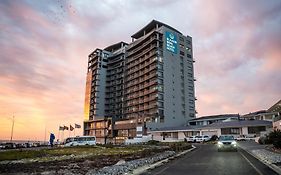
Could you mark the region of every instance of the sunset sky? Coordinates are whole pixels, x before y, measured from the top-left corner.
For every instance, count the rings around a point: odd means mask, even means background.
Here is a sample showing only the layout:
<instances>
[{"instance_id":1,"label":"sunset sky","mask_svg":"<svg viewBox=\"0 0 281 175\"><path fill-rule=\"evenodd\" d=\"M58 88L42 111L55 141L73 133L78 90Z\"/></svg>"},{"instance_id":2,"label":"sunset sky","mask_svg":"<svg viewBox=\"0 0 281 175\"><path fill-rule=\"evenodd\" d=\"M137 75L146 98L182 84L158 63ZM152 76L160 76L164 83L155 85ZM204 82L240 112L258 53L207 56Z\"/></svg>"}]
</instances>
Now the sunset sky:
<instances>
[{"instance_id":1,"label":"sunset sky","mask_svg":"<svg viewBox=\"0 0 281 175\"><path fill-rule=\"evenodd\" d=\"M87 65L87 56L96 48L102 48L120 41L131 42L130 36L152 20L155 19L174 27L184 34L193 37L194 56L195 60L196 94L197 98L196 105L198 116L227 113L238 113L243 114L263 109L267 109L281 98L281 0L211 0L207 1L201 0L108 0L104 1L92 0L56 0L50 1L36 0L2 1L0 3L0 139L10 139L12 116L15 115L15 122L14 139L44 139L45 127L47 132L54 132L57 136L59 125L83 124L83 106ZM82 128L75 133L82 133ZM63 134L68 137L68 131Z\"/></svg>"}]
</instances>

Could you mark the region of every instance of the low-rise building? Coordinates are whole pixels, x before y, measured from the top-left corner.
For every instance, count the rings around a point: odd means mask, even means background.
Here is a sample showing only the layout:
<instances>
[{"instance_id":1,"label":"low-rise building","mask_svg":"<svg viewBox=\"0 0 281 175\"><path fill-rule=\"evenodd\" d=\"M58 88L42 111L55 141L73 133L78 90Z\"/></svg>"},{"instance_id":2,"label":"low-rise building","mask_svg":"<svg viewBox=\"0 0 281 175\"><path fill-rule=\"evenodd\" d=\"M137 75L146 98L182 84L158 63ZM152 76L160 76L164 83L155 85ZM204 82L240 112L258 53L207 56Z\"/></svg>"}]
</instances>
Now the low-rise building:
<instances>
[{"instance_id":1,"label":"low-rise building","mask_svg":"<svg viewBox=\"0 0 281 175\"><path fill-rule=\"evenodd\" d=\"M266 111L268 111L268 112L272 114L273 118L272 116L273 119L272 121L273 123L273 128L276 129L277 129L281 130L281 100L280 100Z\"/></svg>"},{"instance_id":2,"label":"low-rise building","mask_svg":"<svg viewBox=\"0 0 281 175\"><path fill-rule=\"evenodd\" d=\"M183 141L185 137L196 135L206 135L210 136L217 135L215 136L226 135L232 135L236 137L240 136L241 135L245 135L254 137L259 136L261 132L266 132L272 130L272 124L270 121L260 120L245 120L227 121L228 120L224 121L213 123L209 125L201 126L200 125L194 126L184 126L178 127L162 128L158 130L152 131L151 132L151 136L152 134L154 140L163 141Z\"/></svg>"}]
</instances>

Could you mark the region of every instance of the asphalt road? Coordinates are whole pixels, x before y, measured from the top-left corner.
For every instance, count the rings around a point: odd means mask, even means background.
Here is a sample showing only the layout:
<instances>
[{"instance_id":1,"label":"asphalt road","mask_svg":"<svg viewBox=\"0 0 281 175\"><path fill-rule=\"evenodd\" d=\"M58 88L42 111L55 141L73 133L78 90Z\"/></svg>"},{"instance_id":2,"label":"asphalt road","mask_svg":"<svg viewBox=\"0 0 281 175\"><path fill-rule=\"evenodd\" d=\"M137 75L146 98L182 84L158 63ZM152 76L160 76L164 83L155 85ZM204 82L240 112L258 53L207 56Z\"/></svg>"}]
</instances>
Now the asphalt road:
<instances>
[{"instance_id":1,"label":"asphalt road","mask_svg":"<svg viewBox=\"0 0 281 175\"><path fill-rule=\"evenodd\" d=\"M239 149L238 152L217 152L216 145L208 144L200 145L195 145L198 149L193 150L182 157L173 161L142 174L143 175L197 175L275 175L276 173L272 170L253 157L243 150Z\"/></svg>"}]
</instances>

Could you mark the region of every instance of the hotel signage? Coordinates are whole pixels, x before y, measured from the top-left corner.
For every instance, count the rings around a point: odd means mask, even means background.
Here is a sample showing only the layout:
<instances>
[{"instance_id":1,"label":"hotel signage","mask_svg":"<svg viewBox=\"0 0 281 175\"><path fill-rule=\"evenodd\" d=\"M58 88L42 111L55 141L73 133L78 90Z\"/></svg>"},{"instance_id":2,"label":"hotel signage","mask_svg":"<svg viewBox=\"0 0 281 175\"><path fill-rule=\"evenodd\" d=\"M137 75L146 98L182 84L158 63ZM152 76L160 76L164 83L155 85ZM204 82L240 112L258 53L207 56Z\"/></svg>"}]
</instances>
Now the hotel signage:
<instances>
[{"instance_id":1,"label":"hotel signage","mask_svg":"<svg viewBox=\"0 0 281 175\"><path fill-rule=\"evenodd\" d=\"M166 49L171 52L177 54L178 47L177 42L177 37L174 33L166 31L168 32L165 33L166 37Z\"/></svg>"}]
</instances>

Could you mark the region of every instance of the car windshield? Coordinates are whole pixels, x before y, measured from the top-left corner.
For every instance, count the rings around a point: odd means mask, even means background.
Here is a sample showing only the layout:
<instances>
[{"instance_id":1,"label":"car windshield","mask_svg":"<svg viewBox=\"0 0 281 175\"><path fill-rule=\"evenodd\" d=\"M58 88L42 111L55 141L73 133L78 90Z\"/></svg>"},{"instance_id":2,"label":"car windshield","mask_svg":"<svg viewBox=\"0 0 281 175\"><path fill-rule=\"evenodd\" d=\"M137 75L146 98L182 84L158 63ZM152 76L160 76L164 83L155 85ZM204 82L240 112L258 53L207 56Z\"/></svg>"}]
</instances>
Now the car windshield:
<instances>
[{"instance_id":1,"label":"car windshield","mask_svg":"<svg viewBox=\"0 0 281 175\"><path fill-rule=\"evenodd\" d=\"M227 140L234 140L234 137L232 136L220 136L219 139L220 141Z\"/></svg>"}]
</instances>

